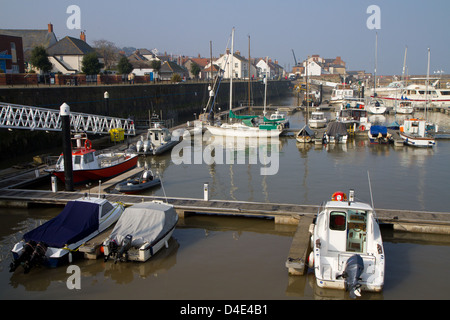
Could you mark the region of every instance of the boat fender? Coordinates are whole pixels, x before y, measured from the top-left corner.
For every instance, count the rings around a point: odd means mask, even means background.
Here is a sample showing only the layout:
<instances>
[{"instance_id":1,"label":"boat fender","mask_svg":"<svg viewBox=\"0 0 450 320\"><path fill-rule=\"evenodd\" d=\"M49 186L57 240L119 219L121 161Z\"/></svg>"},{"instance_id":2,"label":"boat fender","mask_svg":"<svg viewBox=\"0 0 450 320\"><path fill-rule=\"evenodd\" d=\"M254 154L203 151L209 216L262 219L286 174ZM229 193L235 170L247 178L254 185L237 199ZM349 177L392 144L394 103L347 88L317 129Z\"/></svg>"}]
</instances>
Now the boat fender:
<instances>
[{"instance_id":1,"label":"boat fender","mask_svg":"<svg viewBox=\"0 0 450 320\"><path fill-rule=\"evenodd\" d=\"M85 149L89 149L88 150L92 148L92 142L90 140L86 139L85 142L84 147L85 145Z\"/></svg>"},{"instance_id":2,"label":"boat fender","mask_svg":"<svg viewBox=\"0 0 450 320\"><path fill-rule=\"evenodd\" d=\"M338 192L333 193L332 197L332 201L346 201L347 199L347 198L346 194L340 191L336 191Z\"/></svg>"},{"instance_id":3,"label":"boat fender","mask_svg":"<svg viewBox=\"0 0 450 320\"><path fill-rule=\"evenodd\" d=\"M310 268L314 268L314 253L311 251L308 258L308 267Z\"/></svg>"}]
</instances>

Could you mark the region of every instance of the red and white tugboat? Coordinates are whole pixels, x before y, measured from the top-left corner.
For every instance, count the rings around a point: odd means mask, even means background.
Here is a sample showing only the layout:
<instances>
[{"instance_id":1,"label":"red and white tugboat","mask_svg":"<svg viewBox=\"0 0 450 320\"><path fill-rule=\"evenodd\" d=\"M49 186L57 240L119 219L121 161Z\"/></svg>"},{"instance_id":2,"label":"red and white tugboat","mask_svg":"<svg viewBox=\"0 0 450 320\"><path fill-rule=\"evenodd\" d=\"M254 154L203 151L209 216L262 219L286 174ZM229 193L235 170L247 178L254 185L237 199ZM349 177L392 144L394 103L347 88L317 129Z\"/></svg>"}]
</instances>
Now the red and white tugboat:
<instances>
[{"instance_id":1,"label":"red and white tugboat","mask_svg":"<svg viewBox=\"0 0 450 320\"><path fill-rule=\"evenodd\" d=\"M118 175L131 169L137 165L138 158L138 154L125 152L105 152L100 153L92 148L92 143L87 137L86 133L77 133L72 138L72 155L73 177L73 182L77 184L89 181L104 180ZM55 170L52 173L62 181L65 182L64 161L64 156L61 154L56 164Z\"/></svg>"}]
</instances>

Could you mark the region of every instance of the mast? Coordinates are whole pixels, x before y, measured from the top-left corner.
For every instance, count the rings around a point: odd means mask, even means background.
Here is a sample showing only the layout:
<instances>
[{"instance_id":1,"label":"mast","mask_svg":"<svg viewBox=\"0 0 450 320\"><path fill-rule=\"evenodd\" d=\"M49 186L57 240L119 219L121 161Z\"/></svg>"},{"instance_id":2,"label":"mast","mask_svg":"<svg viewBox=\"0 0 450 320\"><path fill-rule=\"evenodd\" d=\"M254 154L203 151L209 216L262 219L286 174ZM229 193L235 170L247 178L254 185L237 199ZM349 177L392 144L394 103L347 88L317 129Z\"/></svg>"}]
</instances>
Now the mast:
<instances>
[{"instance_id":1,"label":"mast","mask_svg":"<svg viewBox=\"0 0 450 320\"><path fill-rule=\"evenodd\" d=\"M248 39L249 54L248 67L248 108L250 108L251 98L250 90L251 90L250 78L251 70L250 53L250 36L249 34Z\"/></svg>"},{"instance_id":2,"label":"mast","mask_svg":"<svg viewBox=\"0 0 450 320\"><path fill-rule=\"evenodd\" d=\"M428 100L428 94L429 78L430 60L430 48L428 48L428 57L427 72L426 89L426 95L425 93L426 103L425 107L426 119L427 119Z\"/></svg>"},{"instance_id":3,"label":"mast","mask_svg":"<svg viewBox=\"0 0 450 320\"><path fill-rule=\"evenodd\" d=\"M230 112L232 109L232 89L233 71L233 64L234 46L234 26L232 29L231 49L231 53L229 69L230 75L230 95L229 104Z\"/></svg>"},{"instance_id":4,"label":"mast","mask_svg":"<svg viewBox=\"0 0 450 320\"><path fill-rule=\"evenodd\" d=\"M269 57L266 57L266 67L267 65L266 72L266 77L264 79L264 108L263 115L266 115L266 111L267 97L267 88L268 76L269 78L268 71L270 74L269 61Z\"/></svg>"},{"instance_id":5,"label":"mast","mask_svg":"<svg viewBox=\"0 0 450 320\"><path fill-rule=\"evenodd\" d=\"M405 73L406 63L407 51L407 47L406 45L404 56L404 60L402 74L402 81L404 81ZM405 85L406 87L406 84Z\"/></svg>"},{"instance_id":6,"label":"mast","mask_svg":"<svg viewBox=\"0 0 450 320\"><path fill-rule=\"evenodd\" d=\"M375 60L374 77L374 99L376 96L376 81L377 65L377 41L378 37L377 36L377 32L376 34L375 51Z\"/></svg>"}]
</instances>

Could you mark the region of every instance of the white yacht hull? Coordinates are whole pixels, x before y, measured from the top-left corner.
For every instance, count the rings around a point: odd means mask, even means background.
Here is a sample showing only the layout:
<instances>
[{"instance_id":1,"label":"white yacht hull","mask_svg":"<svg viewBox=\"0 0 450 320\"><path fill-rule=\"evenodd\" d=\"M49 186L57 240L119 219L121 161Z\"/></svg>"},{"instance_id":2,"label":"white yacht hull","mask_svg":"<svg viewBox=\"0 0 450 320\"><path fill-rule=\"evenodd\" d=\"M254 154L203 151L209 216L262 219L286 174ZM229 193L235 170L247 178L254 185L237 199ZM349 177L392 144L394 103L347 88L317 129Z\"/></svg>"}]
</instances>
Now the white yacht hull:
<instances>
[{"instance_id":1,"label":"white yacht hull","mask_svg":"<svg viewBox=\"0 0 450 320\"><path fill-rule=\"evenodd\" d=\"M206 126L206 129L211 132L211 134L219 136L245 137L262 137L260 138L269 137L279 137L282 131L278 129L270 130L266 130L255 127L250 127L243 125L235 124L237 125L231 125L225 124L219 127L213 126Z\"/></svg>"}]
</instances>

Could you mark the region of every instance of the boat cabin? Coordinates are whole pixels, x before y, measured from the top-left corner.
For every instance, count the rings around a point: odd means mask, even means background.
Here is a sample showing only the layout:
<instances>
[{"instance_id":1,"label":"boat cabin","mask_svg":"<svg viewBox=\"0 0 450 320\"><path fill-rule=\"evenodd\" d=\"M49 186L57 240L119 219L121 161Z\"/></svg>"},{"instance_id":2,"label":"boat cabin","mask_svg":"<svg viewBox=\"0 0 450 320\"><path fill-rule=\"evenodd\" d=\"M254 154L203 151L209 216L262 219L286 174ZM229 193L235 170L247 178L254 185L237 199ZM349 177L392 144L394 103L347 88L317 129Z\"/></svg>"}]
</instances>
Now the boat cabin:
<instances>
[{"instance_id":1,"label":"boat cabin","mask_svg":"<svg viewBox=\"0 0 450 320\"><path fill-rule=\"evenodd\" d=\"M329 250L362 253L367 253L367 236L366 232L367 228L367 224L368 210L348 207L349 208L345 208L332 208L329 212L329 219L330 223L328 232L329 240Z\"/></svg>"}]
</instances>

